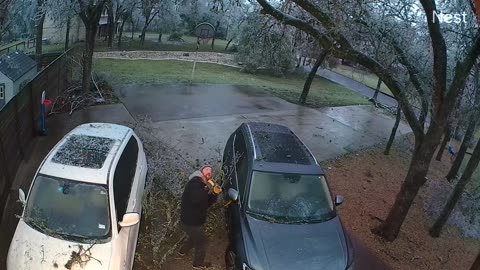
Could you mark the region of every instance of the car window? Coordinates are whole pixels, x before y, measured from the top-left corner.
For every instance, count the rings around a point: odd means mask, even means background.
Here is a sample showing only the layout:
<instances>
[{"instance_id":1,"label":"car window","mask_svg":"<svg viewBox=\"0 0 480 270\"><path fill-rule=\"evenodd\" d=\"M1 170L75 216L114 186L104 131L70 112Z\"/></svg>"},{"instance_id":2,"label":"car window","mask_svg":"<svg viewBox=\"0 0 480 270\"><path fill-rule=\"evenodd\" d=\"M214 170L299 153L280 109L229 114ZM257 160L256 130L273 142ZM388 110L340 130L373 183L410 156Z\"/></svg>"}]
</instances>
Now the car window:
<instances>
[{"instance_id":1,"label":"car window","mask_svg":"<svg viewBox=\"0 0 480 270\"><path fill-rule=\"evenodd\" d=\"M248 202L248 208L251 212L277 219L284 222L322 222L330 219L335 216L333 204L326 180L323 176L314 175L285 174L261 172L253 172Z\"/></svg>"},{"instance_id":2,"label":"car window","mask_svg":"<svg viewBox=\"0 0 480 270\"><path fill-rule=\"evenodd\" d=\"M126 211L133 181L135 175L138 157L138 145L136 140L134 136L132 136L126 146L120 158L115 170L113 183L115 207L116 211L117 221L121 221Z\"/></svg>"},{"instance_id":3,"label":"car window","mask_svg":"<svg viewBox=\"0 0 480 270\"><path fill-rule=\"evenodd\" d=\"M235 140L235 164L238 188L239 194L244 194L248 167L247 151L244 137L242 132L237 132Z\"/></svg>"},{"instance_id":4,"label":"car window","mask_svg":"<svg viewBox=\"0 0 480 270\"><path fill-rule=\"evenodd\" d=\"M77 242L88 242L88 241L105 239L110 236L110 221L108 197L107 186L51 177L44 175L38 175L35 180L26 207L24 217L24 221L32 227L41 232L58 238L70 240Z\"/></svg>"},{"instance_id":5,"label":"car window","mask_svg":"<svg viewBox=\"0 0 480 270\"><path fill-rule=\"evenodd\" d=\"M229 138L226 144L224 151L222 168L224 173L225 173L226 179L228 179L227 184L228 187L230 187L230 181L232 180L231 178L233 175L233 169L232 165L233 161L233 143L235 135L235 133L233 133Z\"/></svg>"}]
</instances>

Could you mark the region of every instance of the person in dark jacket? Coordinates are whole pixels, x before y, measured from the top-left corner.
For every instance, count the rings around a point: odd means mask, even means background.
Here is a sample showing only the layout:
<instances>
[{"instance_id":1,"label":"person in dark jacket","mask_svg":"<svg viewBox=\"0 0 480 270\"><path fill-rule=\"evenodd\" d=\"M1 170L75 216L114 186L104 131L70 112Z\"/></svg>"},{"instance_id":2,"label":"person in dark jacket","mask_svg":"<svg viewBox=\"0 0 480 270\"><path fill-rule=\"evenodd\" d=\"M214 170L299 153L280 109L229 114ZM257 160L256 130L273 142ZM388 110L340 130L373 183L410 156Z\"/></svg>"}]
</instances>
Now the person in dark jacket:
<instances>
[{"instance_id":1,"label":"person in dark jacket","mask_svg":"<svg viewBox=\"0 0 480 270\"><path fill-rule=\"evenodd\" d=\"M210 166L203 166L200 170L196 171L189 176L189 181L186 186L182 195L180 220L182 229L186 233L188 238L183 244L178 253L182 256L186 254L193 248L195 249L195 253L193 263L193 268L198 269L209 268L212 264L204 261L206 254L207 240L204 229L204 225L207 217L207 210L212 204L216 202L216 195L210 193L206 186L207 180L212 178L213 170Z\"/></svg>"}]
</instances>

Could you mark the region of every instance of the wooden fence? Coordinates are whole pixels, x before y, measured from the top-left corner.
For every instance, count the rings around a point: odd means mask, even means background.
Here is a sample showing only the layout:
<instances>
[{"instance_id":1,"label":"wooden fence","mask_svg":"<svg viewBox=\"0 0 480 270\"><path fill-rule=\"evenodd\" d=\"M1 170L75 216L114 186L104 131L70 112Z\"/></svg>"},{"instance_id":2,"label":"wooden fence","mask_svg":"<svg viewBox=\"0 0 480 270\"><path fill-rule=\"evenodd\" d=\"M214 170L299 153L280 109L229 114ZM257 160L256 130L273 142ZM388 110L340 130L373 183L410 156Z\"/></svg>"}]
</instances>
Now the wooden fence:
<instances>
[{"instance_id":1,"label":"wooden fence","mask_svg":"<svg viewBox=\"0 0 480 270\"><path fill-rule=\"evenodd\" d=\"M18 168L23 159L27 157L32 148L34 139L39 133L40 103L42 92L45 91L48 99L53 99L66 89L71 82L72 78L72 67L69 57L74 51L70 50L61 55L45 68L0 110L0 216L2 216L6 200Z\"/></svg>"},{"instance_id":2,"label":"wooden fence","mask_svg":"<svg viewBox=\"0 0 480 270\"><path fill-rule=\"evenodd\" d=\"M30 48L27 45L26 41L19 41L1 49L0 50L0 55L8 53L12 51L13 52L18 51L18 48L23 48L24 51L26 48Z\"/></svg>"}]
</instances>

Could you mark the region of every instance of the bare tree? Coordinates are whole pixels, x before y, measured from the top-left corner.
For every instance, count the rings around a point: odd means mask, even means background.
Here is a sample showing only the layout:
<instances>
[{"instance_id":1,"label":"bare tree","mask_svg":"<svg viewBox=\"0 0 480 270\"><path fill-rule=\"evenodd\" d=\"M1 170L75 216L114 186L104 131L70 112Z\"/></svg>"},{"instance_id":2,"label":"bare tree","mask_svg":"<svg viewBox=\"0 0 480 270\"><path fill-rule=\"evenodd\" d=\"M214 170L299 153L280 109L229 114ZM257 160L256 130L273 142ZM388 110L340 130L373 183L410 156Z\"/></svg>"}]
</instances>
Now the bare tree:
<instances>
[{"instance_id":1,"label":"bare tree","mask_svg":"<svg viewBox=\"0 0 480 270\"><path fill-rule=\"evenodd\" d=\"M107 37L106 35L107 41L107 47L112 48L113 46L113 42L115 31L117 19L116 15L114 12L114 4L113 0L107 0L106 4L106 8L108 17L107 20Z\"/></svg>"},{"instance_id":2,"label":"bare tree","mask_svg":"<svg viewBox=\"0 0 480 270\"><path fill-rule=\"evenodd\" d=\"M452 131L451 126L452 125L451 123L447 123L447 126L444 133L443 138L438 150L436 158L437 161L441 161L443 155L445 150L448 143L451 139L451 135Z\"/></svg>"},{"instance_id":3,"label":"bare tree","mask_svg":"<svg viewBox=\"0 0 480 270\"><path fill-rule=\"evenodd\" d=\"M140 44L143 46L144 45L146 32L151 22L153 21L160 11L159 4L160 4L160 0L141 0L141 4L142 12L143 15L145 20L144 25L142 29L141 38Z\"/></svg>"},{"instance_id":4,"label":"bare tree","mask_svg":"<svg viewBox=\"0 0 480 270\"><path fill-rule=\"evenodd\" d=\"M83 55L82 68L83 72L82 77L82 88L83 92L88 92L90 88L91 77L93 60L93 55L95 44L96 36L98 28L98 24L101 17L102 12L105 6L106 0L99 0L95 1L87 0L77 0L78 8L77 12L80 17L84 23L86 32L85 43L85 49Z\"/></svg>"},{"instance_id":5,"label":"bare tree","mask_svg":"<svg viewBox=\"0 0 480 270\"><path fill-rule=\"evenodd\" d=\"M56 28L60 29L64 27L66 29L64 45L64 50L68 50L70 43L70 36L71 20L76 13L75 6L75 2L66 1L62 0L48 0L44 2L46 7L46 15L50 17L53 21Z\"/></svg>"},{"instance_id":6,"label":"bare tree","mask_svg":"<svg viewBox=\"0 0 480 270\"><path fill-rule=\"evenodd\" d=\"M466 167L466 168L455 187L453 192L442 211L440 215L430 230L430 235L434 237L438 237L439 236L451 213L460 199L464 191L466 186L470 180L480 161L480 140L479 140Z\"/></svg>"},{"instance_id":7,"label":"bare tree","mask_svg":"<svg viewBox=\"0 0 480 270\"><path fill-rule=\"evenodd\" d=\"M393 144L397 131L401 118L401 109L399 105L397 108L396 117L396 119L394 125L392 129L391 134L387 143L384 153L385 155L389 155L390 153L391 148Z\"/></svg>"},{"instance_id":8,"label":"bare tree","mask_svg":"<svg viewBox=\"0 0 480 270\"><path fill-rule=\"evenodd\" d=\"M133 12L136 7L136 1L134 0L115 0L115 17L118 24L118 20L122 20L120 26L118 30L118 41L117 46L121 48L121 43L123 34L124 26L126 21L131 19L132 17ZM134 28L132 21L132 32Z\"/></svg>"},{"instance_id":9,"label":"bare tree","mask_svg":"<svg viewBox=\"0 0 480 270\"><path fill-rule=\"evenodd\" d=\"M66 26L66 30L64 46L64 51L67 51L69 47L70 33L71 21L71 17L68 17L67 20Z\"/></svg>"},{"instance_id":10,"label":"bare tree","mask_svg":"<svg viewBox=\"0 0 480 270\"><path fill-rule=\"evenodd\" d=\"M36 38L35 49L35 56L37 63L37 71L41 70L42 66L42 57L43 35L43 24L45 19L46 13L46 8L44 4L44 0L37 0L37 13L35 17Z\"/></svg>"},{"instance_id":11,"label":"bare tree","mask_svg":"<svg viewBox=\"0 0 480 270\"><path fill-rule=\"evenodd\" d=\"M301 95L299 99L299 103L303 105L304 103L305 105L306 101L311 85L320 65L323 63L326 58L328 54L328 50L323 50L319 55L316 60L316 61L308 75L303 88Z\"/></svg>"},{"instance_id":12,"label":"bare tree","mask_svg":"<svg viewBox=\"0 0 480 270\"><path fill-rule=\"evenodd\" d=\"M478 119L478 105L480 102L480 92L478 89L475 93L475 106L471 112L468 121L468 125L462 142L451 167L446 176L447 180L450 181L457 176L458 172L459 171L466 154L471 141L475 132L475 128L477 127Z\"/></svg>"},{"instance_id":13,"label":"bare tree","mask_svg":"<svg viewBox=\"0 0 480 270\"><path fill-rule=\"evenodd\" d=\"M371 102L372 100L374 104L377 104L377 98L380 91L381 86L382 82L380 78L379 78L377 82L377 84L373 97L371 98Z\"/></svg>"},{"instance_id":14,"label":"bare tree","mask_svg":"<svg viewBox=\"0 0 480 270\"><path fill-rule=\"evenodd\" d=\"M0 0L0 41L2 41L2 38L5 31L9 28L11 21L11 13L9 13L9 10L14 0Z\"/></svg>"},{"instance_id":15,"label":"bare tree","mask_svg":"<svg viewBox=\"0 0 480 270\"><path fill-rule=\"evenodd\" d=\"M425 183L428 170L432 159L446 126L448 118L454 107L471 69L480 52L480 32L474 31L472 35L463 35L463 42L456 47L465 47L454 52L462 52L457 61L448 53L445 37L438 19L434 18L437 8L434 0L420 0L420 5L416 10L413 1L398 2L412 12L392 13L393 16L406 16L405 20L389 20L386 16L376 20L372 10L381 12L393 6L388 0L381 3L377 1L360 1L353 9L349 1L334 1L292 0L293 4L306 13L307 19L292 15L273 6L266 0L257 0L263 9L262 13L270 15L282 23L295 27L311 35L325 48L333 47L332 54L363 66L377 75L392 92L401 106L403 113L415 136L415 146L406 178L385 221L372 231L392 242L397 236L411 206L421 186ZM352 32L356 30L355 26L362 35L385 36L386 40L384 44L385 50L389 55L395 55L395 62L390 63L382 62L372 56L364 42L360 44L355 42ZM410 43L400 43L399 39L402 35L394 30L399 28L406 29L405 32L428 45L424 51L412 50L406 46ZM420 73L418 62L424 59L431 69ZM418 35L418 29L414 29L423 25L426 18L425 35ZM432 119L428 128L424 126L429 110ZM448 62L454 63L455 67L449 68ZM413 101L416 96L420 107ZM406 92L413 88L413 93ZM403 22L407 25L397 25ZM449 56L452 61L448 61Z\"/></svg>"}]
</instances>

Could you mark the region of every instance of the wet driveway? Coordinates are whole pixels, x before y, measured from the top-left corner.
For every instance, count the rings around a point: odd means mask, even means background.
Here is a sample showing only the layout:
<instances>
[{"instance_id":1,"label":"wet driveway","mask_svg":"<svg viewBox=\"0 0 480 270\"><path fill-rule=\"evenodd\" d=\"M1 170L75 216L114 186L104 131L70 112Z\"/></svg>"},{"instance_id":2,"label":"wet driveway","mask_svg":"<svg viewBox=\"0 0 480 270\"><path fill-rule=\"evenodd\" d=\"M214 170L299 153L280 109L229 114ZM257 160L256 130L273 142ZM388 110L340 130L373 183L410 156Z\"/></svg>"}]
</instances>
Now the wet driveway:
<instances>
[{"instance_id":1,"label":"wet driveway","mask_svg":"<svg viewBox=\"0 0 480 270\"><path fill-rule=\"evenodd\" d=\"M247 86L222 85L212 84L196 84L192 85L184 84L166 84L161 86L147 85L127 85L118 87L116 91L127 108L132 114L141 115L146 115L155 122L159 121L185 119L216 116L222 116L247 113L280 110L292 110L297 106L281 99L270 96L266 92L257 90Z\"/></svg>"},{"instance_id":2,"label":"wet driveway","mask_svg":"<svg viewBox=\"0 0 480 270\"><path fill-rule=\"evenodd\" d=\"M229 136L241 123L249 121L259 121L285 125L293 130L311 150L318 160L327 160L359 149L377 144L387 139L395 120L371 106L352 106L321 109L317 110L296 105L269 95L262 91L244 86L220 85L129 85L116 88L120 98L133 116L151 117L153 129L157 138L175 149L188 161L193 165L212 164L220 164L225 144ZM389 269L379 258L352 235L357 255L357 269ZM399 128L399 134L406 134L410 129L403 122Z\"/></svg>"},{"instance_id":3,"label":"wet driveway","mask_svg":"<svg viewBox=\"0 0 480 270\"><path fill-rule=\"evenodd\" d=\"M388 137L394 122L393 117L388 116L371 106L353 106L326 108L317 110L296 105L247 86L219 85L130 85L117 88L120 98L132 115L145 115L152 119L158 138L172 146L184 157L193 164L200 163L214 163L220 161L226 141L231 133L242 123L248 121L260 121L285 125L292 129L305 143L312 151L319 161L326 160L385 141ZM410 131L407 125L402 123L399 128L399 134L404 134Z\"/></svg>"}]
</instances>

